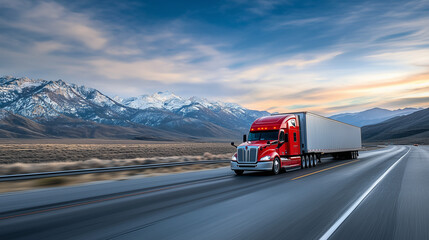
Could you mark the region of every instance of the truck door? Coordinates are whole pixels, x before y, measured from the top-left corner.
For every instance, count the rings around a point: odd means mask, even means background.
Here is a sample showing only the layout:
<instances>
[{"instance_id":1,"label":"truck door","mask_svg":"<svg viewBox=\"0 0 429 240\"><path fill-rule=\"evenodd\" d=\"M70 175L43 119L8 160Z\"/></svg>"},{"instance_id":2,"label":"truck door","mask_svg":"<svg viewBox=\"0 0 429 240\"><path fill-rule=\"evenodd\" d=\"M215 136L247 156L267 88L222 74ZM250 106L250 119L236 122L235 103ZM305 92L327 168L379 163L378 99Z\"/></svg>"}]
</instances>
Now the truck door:
<instances>
[{"instance_id":1,"label":"truck door","mask_svg":"<svg viewBox=\"0 0 429 240\"><path fill-rule=\"evenodd\" d=\"M287 132L284 131L288 129L281 129L279 135L279 141L283 141L283 143L280 143L277 151L279 154L282 160L281 164L283 167L289 165L291 165L291 162L287 160L286 156L288 143L288 139Z\"/></svg>"},{"instance_id":2,"label":"truck door","mask_svg":"<svg viewBox=\"0 0 429 240\"><path fill-rule=\"evenodd\" d=\"M288 126L289 144L288 143L289 147L288 155L292 155L291 159L292 164L300 164L300 157L296 155L300 155L300 139L298 127L295 119L290 119L288 122Z\"/></svg>"}]
</instances>

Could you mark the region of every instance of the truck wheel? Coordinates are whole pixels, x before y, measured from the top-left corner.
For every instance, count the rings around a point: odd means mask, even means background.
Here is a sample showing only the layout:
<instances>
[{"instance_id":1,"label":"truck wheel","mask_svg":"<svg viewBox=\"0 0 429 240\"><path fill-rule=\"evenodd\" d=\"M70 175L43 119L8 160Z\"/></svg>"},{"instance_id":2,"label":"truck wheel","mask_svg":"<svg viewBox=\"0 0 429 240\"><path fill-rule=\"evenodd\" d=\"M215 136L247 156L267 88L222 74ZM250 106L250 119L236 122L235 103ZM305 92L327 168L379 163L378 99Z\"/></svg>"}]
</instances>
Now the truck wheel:
<instances>
[{"instance_id":1,"label":"truck wheel","mask_svg":"<svg viewBox=\"0 0 429 240\"><path fill-rule=\"evenodd\" d=\"M301 156L301 169L304 169L305 167L305 161L304 163L305 159L304 161L304 156L305 155Z\"/></svg>"},{"instance_id":2,"label":"truck wheel","mask_svg":"<svg viewBox=\"0 0 429 240\"><path fill-rule=\"evenodd\" d=\"M241 176L244 172L244 170L234 170L234 171L237 176Z\"/></svg>"},{"instance_id":3,"label":"truck wheel","mask_svg":"<svg viewBox=\"0 0 429 240\"><path fill-rule=\"evenodd\" d=\"M276 157L273 162L273 167L272 171L273 175L276 175L280 173L281 167L280 161L278 157Z\"/></svg>"},{"instance_id":4,"label":"truck wheel","mask_svg":"<svg viewBox=\"0 0 429 240\"><path fill-rule=\"evenodd\" d=\"M309 168L310 168L310 155L307 155L306 158L306 166L304 167Z\"/></svg>"},{"instance_id":5,"label":"truck wheel","mask_svg":"<svg viewBox=\"0 0 429 240\"><path fill-rule=\"evenodd\" d=\"M317 164L317 160L318 161L315 154L314 156L313 154L313 166L314 168Z\"/></svg>"},{"instance_id":6,"label":"truck wheel","mask_svg":"<svg viewBox=\"0 0 429 240\"><path fill-rule=\"evenodd\" d=\"M308 163L309 155L306 155L304 159L305 159L304 168L308 168Z\"/></svg>"}]
</instances>

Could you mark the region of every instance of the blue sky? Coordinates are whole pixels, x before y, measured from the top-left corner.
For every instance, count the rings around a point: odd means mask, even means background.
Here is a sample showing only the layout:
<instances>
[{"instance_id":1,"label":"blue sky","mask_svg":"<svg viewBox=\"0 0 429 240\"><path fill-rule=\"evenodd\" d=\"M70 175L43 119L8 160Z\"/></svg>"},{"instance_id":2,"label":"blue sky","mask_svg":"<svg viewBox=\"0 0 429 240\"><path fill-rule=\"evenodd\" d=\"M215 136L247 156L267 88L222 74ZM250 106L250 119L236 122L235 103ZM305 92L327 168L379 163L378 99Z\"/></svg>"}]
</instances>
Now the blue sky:
<instances>
[{"instance_id":1,"label":"blue sky","mask_svg":"<svg viewBox=\"0 0 429 240\"><path fill-rule=\"evenodd\" d=\"M410 106L419 107L429 107L429 1L423 0L407 1L296 1L264 0L248 1L244 0L224 1L50 1L0 0L0 75L23 76L53 80L59 79L96 88L109 95L127 97L167 90L181 96L195 96L238 103L248 108L281 112L305 110L326 114L361 110L378 106L392 109Z\"/></svg>"}]
</instances>

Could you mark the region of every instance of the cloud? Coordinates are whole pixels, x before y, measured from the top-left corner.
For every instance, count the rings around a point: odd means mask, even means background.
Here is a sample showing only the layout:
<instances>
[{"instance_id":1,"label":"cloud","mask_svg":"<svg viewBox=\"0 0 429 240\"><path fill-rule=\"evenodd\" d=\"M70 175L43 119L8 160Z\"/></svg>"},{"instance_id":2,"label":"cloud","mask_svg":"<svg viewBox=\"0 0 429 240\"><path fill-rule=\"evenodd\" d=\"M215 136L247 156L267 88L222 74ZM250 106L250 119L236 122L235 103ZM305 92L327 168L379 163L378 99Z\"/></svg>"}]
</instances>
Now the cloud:
<instances>
[{"instance_id":1,"label":"cloud","mask_svg":"<svg viewBox=\"0 0 429 240\"><path fill-rule=\"evenodd\" d=\"M301 69L324 62L330 60L339 55L343 53L340 52L334 52L330 53L317 54L310 56L293 56L286 60L279 60L269 63L249 66L242 70L238 70L236 75L233 79L241 79L248 80L255 79L260 81L265 79L266 80L279 80L284 79L284 75L288 74L287 68L289 67L297 69Z\"/></svg>"},{"instance_id":2,"label":"cloud","mask_svg":"<svg viewBox=\"0 0 429 240\"><path fill-rule=\"evenodd\" d=\"M102 49L106 44L109 41L103 32L94 26L95 25L86 15L68 10L61 5L54 2L38 1L34 2L19 0L7 1L3 0L2 2L7 9L13 12L12 19L8 18L0 18L0 25L19 30L27 31L34 34L39 34L44 37L48 37L52 39L52 41L67 42L78 42L91 49L94 50Z\"/></svg>"},{"instance_id":3,"label":"cloud","mask_svg":"<svg viewBox=\"0 0 429 240\"><path fill-rule=\"evenodd\" d=\"M332 59L337 56L343 53L339 51L335 52L318 55L310 59L298 58L284 61L276 64L278 66L290 66L294 67L301 68L311 65L316 64Z\"/></svg>"},{"instance_id":4,"label":"cloud","mask_svg":"<svg viewBox=\"0 0 429 240\"><path fill-rule=\"evenodd\" d=\"M367 56L368 58L373 59L385 61L398 63L403 64L419 66L429 66L429 49L411 49L413 50L395 51L391 51L389 50L382 53L379 53Z\"/></svg>"},{"instance_id":5,"label":"cloud","mask_svg":"<svg viewBox=\"0 0 429 240\"><path fill-rule=\"evenodd\" d=\"M110 94L126 96L164 90L174 91L178 94L195 95L236 102L249 108L283 112L302 109L326 114L375 106L390 106L395 103L402 104L398 99L414 99L415 104L423 105L429 83L427 68L429 64L429 17L418 10L424 3L418 1L405 8L399 3L388 6L375 2L360 4L342 4L341 11L318 8L319 2L313 7L297 7L294 2L263 0L250 1L236 0L230 9L218 14L215 9L207 14L204 9L176 16L157 14L157 18L150 18L147 6L139 10L143 19L136 19L112 8L106 16L103 9L82 9L80 4L45 1L0 0L0 28L4 30L0 36L0 70L5 74L23 74L36 78L64 79L97 88ZM119 23L110 19L116 12L115 19L122 19Z\"/></svg>"},{"instance_id":6,"label":"cloud","mask_svg":"<svg viewBox=\"0 0 429 240\"><path fill-rule=\"evenodd\" d=\"M260 16L266 15L267 14L278 6L287 2L288 1L280 0L234 0L233 2L238 5L241 6L245 6L246 11L253 14Z\"/></svg>"},{"instance_id":7,"label":"cloud","mask_svg":"<svg viewBox=\"0 0 429 240\"><path fill-rule=\"evenodd\" d=\"M287 107L292 110L299 109L299 110L306 109L314 107L316 107L316 105L306 105L296 104L298 105L292 105Z\"/></svg>"},{"instance_id":8,"label":"cloud","mask_svg":"<svg viewBox=\"0 0 429 240\"><path fill-rule=\"evenodd\" d=\"M353 86L353 90L358 91L358 90L388 88L396 87L400 87L400 89L403 89L408 86L417 86L422 83L425 84L429 85L429 72L422 72L424 73L415 74L401 78L397 79L392 79L388 81L379 81L370 83L362 84L357 84Z\"/></svg>"},{"instance_id":9,"label":"cloud","mask_svg":"<svg viewBox=\"0 0 429 240\"><path fill-rule=\"evenodd\" d=\"M385 35L375 40L378 42L383 42L391 40L394 40L403 39L407 37L411 36L417 32L415 31L404 31L406 32L401 32Z\"/></svg>"},{"instance_id":10,"label":"cloud","mask_svg":"<svg viewBox=\"0 0 429 240\"><path fill-rule=\"evenodd\" d=\"M426 108L429 107L429 96L425 97L403 98L400 98L395 100L387 103L385 105L391 108L407 107L412 106L422 107Z\"/></svg>"},{"instance_id":11,"label":"cloud","mask_svg":"<svg viewBox=\"0 0 429 240\"><path fill-rule=\"evenodd\" d=\"M330 107L326 107L318 108L316 111L327 113L331 112L345 111L359 107L360 108L367 108L371 106L371 103L357 103L355 104L349 104L341 105Z\"/></svg>"},{"instance_id":12,"label":"cloud","mask_svg":"<svg viewBox=\"0 0 429 240\"><path fill-rule=\"evenodd\" d=\"M190 70L188 66L166 59L160 59L146 60L129 62L109 60L100 59L87 61L93 68L96 73L102 76L113 79L119 79L130 78L155 81L163 83L192 82L200 82L204 80L198 76L202 75L193 72L197 70ZM186 68L189 72L185 71Z\"/></svg>"},{"instance_id":13,"label":"cloud","mask_svg":"<svg viewBox=\"0 0 429 240\"><path fill-rule=\"evenodd\" d=\"M269 26L268 30L277 30L281 29L290 28L302 27L304 26L318 23L318 24L329 20L329 18L325 17L316 17L308 18L290 19L290 17L285 18L283 17L279 17L281 18L275 17L277 18L273 18L268 21Z\"/></svg>"},{"instance_id":14,"label":"cloud","mask_svg":"<svg viewBox=\"0 0 429 240\"><path fill-rule=\"evenodd\" d=\"M49 53L54 51L63 50L67 50L71 47L69 46L58 42L52 41L45 41L41 42L35 42L34 45L34 49L36 52L43 53Z\"/></svg>"},{"instance_id":15,"label":"cloud","mask_svg":"<svg viewBox=\"0 0 429 240\"><path fill-rule=\"evenodd\" d=\"M143 53L142 52L140 49L135 49L123 47L110 47L106 49L105 52L112 55L123 56L135 55L139 55Z\"/></svg>"}]
</instances>

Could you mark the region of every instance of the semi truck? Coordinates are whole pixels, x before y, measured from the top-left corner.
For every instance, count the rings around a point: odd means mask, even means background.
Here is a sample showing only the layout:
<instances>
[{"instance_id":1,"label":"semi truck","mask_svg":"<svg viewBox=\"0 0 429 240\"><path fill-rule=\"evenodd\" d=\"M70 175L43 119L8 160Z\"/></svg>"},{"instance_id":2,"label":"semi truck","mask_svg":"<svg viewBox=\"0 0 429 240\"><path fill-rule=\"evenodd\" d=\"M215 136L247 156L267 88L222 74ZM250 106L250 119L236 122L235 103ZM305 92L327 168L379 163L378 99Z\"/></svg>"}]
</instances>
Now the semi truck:
<instances>
[{"instance_id":1,"label":"semi truck","mask_svg":"<svg viewBox=\"0 0 429 240\"><path fill-rule=\"evenodd\" d=\"M288 168L309 168L314 167L321 162L321 157L329 155L336 159L353 159L358 157L358 151L362 149L361 138L361 131L360 127L355 126L331 119L309 112L295 112L289 113L276 114L259 118L252 123L248 136L243 135L243 142L238 147L232 142L230 144L237 148L237 152L232 156L231 163L231 169L238 175L242 175L244 171L270 171L274 174L278 174L282 171Z\"/></svg>"}]
</instances>

